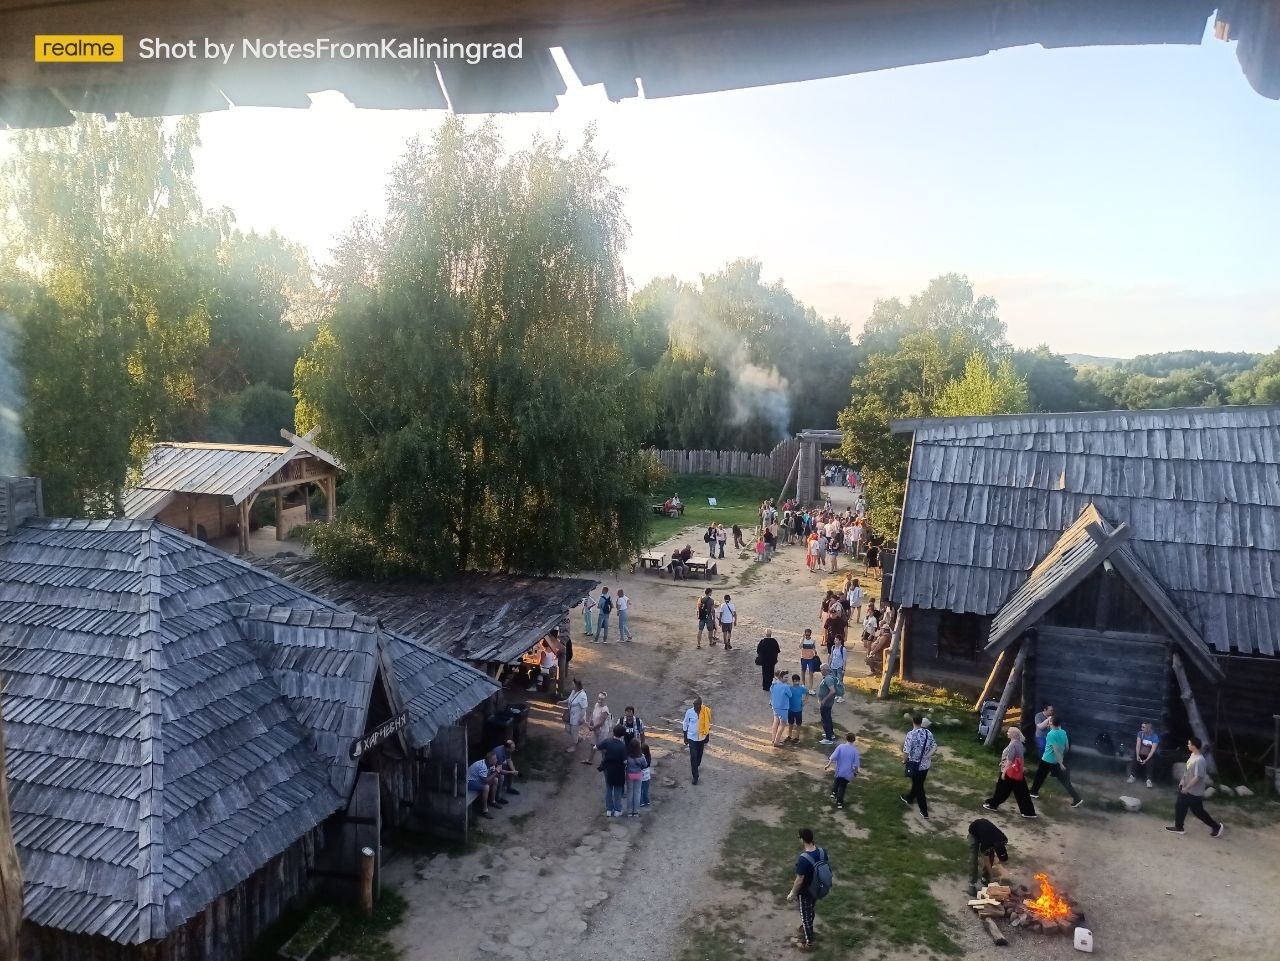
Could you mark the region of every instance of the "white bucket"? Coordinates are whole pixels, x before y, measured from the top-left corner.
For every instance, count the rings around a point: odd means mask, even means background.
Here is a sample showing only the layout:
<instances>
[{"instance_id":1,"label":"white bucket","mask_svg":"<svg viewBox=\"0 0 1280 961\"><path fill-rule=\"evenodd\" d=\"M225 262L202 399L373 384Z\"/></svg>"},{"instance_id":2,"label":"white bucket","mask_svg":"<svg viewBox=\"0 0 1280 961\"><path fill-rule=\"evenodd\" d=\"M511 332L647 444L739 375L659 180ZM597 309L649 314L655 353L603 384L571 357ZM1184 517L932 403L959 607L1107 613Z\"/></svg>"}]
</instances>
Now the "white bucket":
<instances>
[{"instance_id":1,"label":"white bucket","mask_svg":"<svg viewBox=\"0 0 1280 961\"><path fill-rule=\"evenodd\" d=\"M1091 953L1093 950L1093 939L1091 930L1083 927L1076 927L1074 933L1074 946L1077 950Z\"/></svg>"}]
</instances>

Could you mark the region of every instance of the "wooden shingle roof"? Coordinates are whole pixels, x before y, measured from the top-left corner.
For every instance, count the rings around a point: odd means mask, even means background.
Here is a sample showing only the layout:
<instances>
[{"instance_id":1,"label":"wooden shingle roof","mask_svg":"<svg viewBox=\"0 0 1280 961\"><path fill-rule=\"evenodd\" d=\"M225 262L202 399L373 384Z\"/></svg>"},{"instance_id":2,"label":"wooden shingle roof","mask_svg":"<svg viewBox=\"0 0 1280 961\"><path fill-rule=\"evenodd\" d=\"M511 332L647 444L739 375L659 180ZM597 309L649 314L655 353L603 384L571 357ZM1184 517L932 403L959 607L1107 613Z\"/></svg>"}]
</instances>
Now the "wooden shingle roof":
<instances>
[{"instance_id":1,"label":"wooden shingle roof","mask_svg":"<svg viewBox=\"0 0 1280 961\"><path fill-rule=\"evenodd\" d=\"M421 748L438 725L450 722L497 690L494 682L472 669L382 630L376 624L153 521L33 520L0 543L0 671L5 677L4 711L14 836L25 873L25 916L35 924L131 944L161 938L345 805L354 771L346 748L363 731L368 687L379 665L393 673L388 688L411 712L410 740Z\"/></svg>"},{"instance_id":2,"label":"wooden shingle roof","mask_svg":"<svg viewBox=\"0 0 1280 961\"><path fill-rule=\"evenodd\" d=\"M1126 546L1209 647L1220 652L1280 654L1280 406L1056 414L1035 414L895 422L894 430L915 432L891 600L909 606L990 615L999 611L1090 503L1115 525L1126 525L1132 534Z\"/></svg>"},{"instance_id":3,"label":"wooden shingle roof","mask_svg":"<svg viewBox=\"0 0 1280 961\"><path fill-rule=\"evenodd\" d=\"M253 559L256 563L311 592L377 616L385 626L418 641L428 648L466 661L512 663L564 620L567 612L599 584L590 579L490 574L468 574L437 580L407 578L393 581L368 581L335 575L311 558Z\"/></svg>"}]
</instances>

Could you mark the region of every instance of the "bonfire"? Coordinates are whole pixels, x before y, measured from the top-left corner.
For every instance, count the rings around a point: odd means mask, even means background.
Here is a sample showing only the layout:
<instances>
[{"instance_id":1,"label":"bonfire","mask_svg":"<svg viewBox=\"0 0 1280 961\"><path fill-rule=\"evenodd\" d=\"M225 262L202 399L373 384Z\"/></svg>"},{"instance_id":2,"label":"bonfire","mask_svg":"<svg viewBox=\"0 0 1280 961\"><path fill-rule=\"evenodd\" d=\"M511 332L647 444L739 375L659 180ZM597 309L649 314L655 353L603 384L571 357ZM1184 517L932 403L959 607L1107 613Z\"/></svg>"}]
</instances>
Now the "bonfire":
<instances>
[{"instance_id":1,"label":"bonfire","mask_svg":"<svg viewBox=\"0 0 1280 961\"><path fill-rule=\"evenodd\" d=\"M1039 887L1039 895L1031 898L1032 890L1025 885L1013 886L993 882L978 892L978 897L969 902L997 943L1006 943L995 926L995 920L1008 920L1012 927L1040 933L1071 933L1079 922L1083 921L1083 914L1073 902L1053 885L1045 872L1034 874L1034 881Z\"/></svg>"}]
</instances>

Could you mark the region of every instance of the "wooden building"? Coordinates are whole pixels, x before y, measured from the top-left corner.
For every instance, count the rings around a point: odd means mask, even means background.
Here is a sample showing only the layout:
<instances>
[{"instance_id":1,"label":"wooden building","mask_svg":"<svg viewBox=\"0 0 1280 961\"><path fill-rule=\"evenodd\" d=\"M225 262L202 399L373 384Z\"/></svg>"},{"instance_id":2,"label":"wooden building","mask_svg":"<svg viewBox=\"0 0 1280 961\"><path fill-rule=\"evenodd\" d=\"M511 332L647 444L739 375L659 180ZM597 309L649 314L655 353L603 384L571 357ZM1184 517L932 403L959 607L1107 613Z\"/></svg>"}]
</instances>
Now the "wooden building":
<instances>
[{"instance_id":1,"label":"wooden building","mask_svg":"<svg viewBox=\"0 0 1280 961\"><path fill-rule=\"evenodd\" d=\"M418 642L152 520L71 521L22 516L10 510L0 534L0 651L13 833L25 874L23 958L32 961L236 961L288 905L325 887L353 897L355 852L365 843L376 848L382 824L429 816L433 741L458 732L457 722L498 692L491 678Z\"/></svg>"},{"instance_id":2,"label":"wooden building","mask_svg":"<svg viewBox=\"0 0 1280 961\"><path fill-rule=\"evenodd\" d=\"M374 582L334 575L312 558L276 558L257 560L260 565L308 591L378 617L382 623L433 650L469 662L498 678L554 628L561 628L561 635L569 638L570 613L599 583L591 579L474 573L438 579L409 578Z\"/></svg>"},{"instance_id":3,"label":"wooden building","mask_svg":"<svg viewBox=\"0 0 1280 961\"><path fill-rule=\"evenodd\" d=\"M1015 663L1022 662L1015 696L1029 709L1050 701L1065 715L1077 746L1091 748L1101 733L1128 743L1141 720L1150 719L1167 731L1189 731L1198 713L1211 737L1270 738L1273 714L1280 713L1280 406L1020 415L897 422L893 430L914 434L891 600L905 611L904 675L977 691L986 677L997 694Z\"/></svg>"},{"instance_id":4,"label":"wooden building","mask_svg":"<svg viewBox=\"0 0 1280 961\"><path fill-rule=\"evenodd\" d=\"M252 510L259 495L268 493L274 498L277 541L286 536L285 495L300 492L304 501L313 485L325 496L325 521L331 521L335 514L336 480L342 463L314 443L315 429L302 438L282 429L289 446L161 442L153 446L138 484L124 493L124 516L137 519L154 518L204 541L238 535L240 554L248 553Z\"/></svg>"}]
</instances>

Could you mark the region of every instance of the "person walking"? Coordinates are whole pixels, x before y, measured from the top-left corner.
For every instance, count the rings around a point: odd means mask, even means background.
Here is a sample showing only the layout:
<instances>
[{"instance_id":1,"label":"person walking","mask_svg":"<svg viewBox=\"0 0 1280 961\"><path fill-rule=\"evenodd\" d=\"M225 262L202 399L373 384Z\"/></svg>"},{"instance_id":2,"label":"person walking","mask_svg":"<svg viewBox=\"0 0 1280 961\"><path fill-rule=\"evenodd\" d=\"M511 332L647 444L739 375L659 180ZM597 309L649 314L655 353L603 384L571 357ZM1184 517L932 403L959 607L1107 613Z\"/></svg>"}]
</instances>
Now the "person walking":
<instances>
[{"instance_id":1,"label":"person walking","mask_svg":"<svg viewBox=\"0 0 1280 961\"><path fill-rule=\"evenodd\" d=\"M705 747L710 735L711 721L711 713L700 697L695 697L692 705L686 712L682 724L684 739L689 751L692 782L696 786L699 781L699 771Z\"/></svg>"},{"instance_id":2,"label":"person walking","mask_svg":"<svg viewBox=\"0 0 1280 961\"><path fill-rule=\"evenodd\" d=\"M835 736L832 713L836 697L836 684L833 667L829 664L817 689L817 696L823 732L823 736L819 743L825 745L835 744Z\"/></svg>"},{"instance_id":3,"label":"person walking","mask_svg":"<svg viewBox=\"0 0 1280 961\"><path fill-rule=\"evenodd\" d=\"M732 649L731 640L731 635L737 619L737 612L729 594L724 594L724 602L720 605L718 615L723 641L723 650Z\"/></svg>"},{"instance_id":4,"label":"person walking","mask_svg":"<svg viewBox=\"0 0 1280 961\"><path fill-rule=\"evenodd\" d=\"M1000 758L999 773L993 794L981 804L984 809L993 812L998 810L1000 806L1011 794L1015 797L1021 816L1025 818L1037 818L1037 813L1025 780L1025 752L1024 735L1021 729L1013 725L1006 730L1009 741Z\"/></svg>"},{"instance_id":5,"label":"person walking","mask_svg":"<svg viewBox=\"0 0 1280 961\"><path fill-rule=\"evenodd\" d=\"M788 731L790 704L790 687L786 681L785 671L777 671L771 684L769 692L773 716L772 725L772 742L775 747L780 746L784 743L783 736Z\"/></svg>"},{"instance_id":6,"label":"person walking","mask_svg":"<svg viewBox=\"0 0 1280 961\"><path fill-rule=\"evenodd\" d=\"M649 762L644 753L642 744L638 738L631 741L628 750L628 754L625 764L625 776L626 786L629 796L629 816L638 819L642 800L642 784L644 780L644 772L649 767Z\"/></svg>"},{"instance_id":7,"label":"person walking","mask_svg":"<svg viewBox=\"0 0 1280 961\"><path fill-rule=\"evenodd\" d=\"M1077 793L1072 784L1066 767L1065 760L1069 747L1069 739L1060 718L1054 713L1049 719L1049 728L1046 738L1046 746L1041 758L1030 792L1030 797L1036 801L1047 776L1052 774L1069 794L1072 800L1071 808L1079 808L1084 802L1083 798Z\"/></svg>"},{"instance_id":8,"label":"person walking","mask_svg":"<svg viewBox=\"0 0 1280 961\"><path fill-rule=\"evenodd\" d=\"M1197 737L1193 736L1188 739L1187 745L1189 756L1184 772L1180 780L1175 806L1175 823L1171 826L1166 826L1166 831L1178 834L1185 833L1184 828L1185 817L1188 812L1210 827L1212 838L1221 838L1226 827L1205 811L1203 801L1208 781L1207 762L1203 754L1203 742Z\"/></svg>"},{"instance_id":9,"label":"person walking","mask_svg":"<svg viewBox=\"0 0 1280 961\"><path fill-rule=\"evenodd\" d=\"M703 596L698 600L696 610L698 620L697 639L697 647L701 649L703 630L707 632L709 646L716 643L715 624L715 606L712 594L712 588L708 587L704 592Z\"/></svg>"},{"instance_id":10,"label":"person walking","mask_svg":"<svg viewBox=\"0 0 1280 961\"><path fill-rule=\"evenodd\" d=\"M746 545L743 536L742 527L736 523L732 525L733 545L734 549L743 549Z\"/></svg>"},{"instance_id":11,"label":"person walking","mask_svg":"<svg viewBox=\"0 0 1280 961\"><path fill-rule=\"evenodd\" d=\"M801 651L800 664L801 670L800 677L802 684L812 694L816 692L811 688L820 665L820 661L818 657L816 640L812 637L812 629L805 628L801 642Z\"/></svg>"},{"instance_id":12,"label":"person walking","mask_svg":"<svg viewBox=\"0 0 1280 961\"><path fill-rule=\"evenodd\" d=\"M597 643L608 643L609 617L614 605L607 586L602 587L600 597L597 603L597 625L593 641Z\"/></svg>"},{"instance_id":13,"label":"person walking","mask_svg":"<svg viewBox=\"0 0 1280 961\"><path fill-rule=\"evenodd\" d=\"M607 692L600 692L592 709L589 724L591 741L593 746L591 755L582 761L583 764L589 764L595 751L600 748L604 740L608 738L613 724L611 711L607 704Z\"/></svg>"},{"instance_id":14,"label":"person walking","mask_svg":"<svg viewBox=\"0 0 1280 961\"><path fill-rule=\"evenodd\" d=\"M628 617L631 600L621 588L617 594L616 604L618 613L618 629L619 635L624 642L630 642L633 637L628 624Z\"/></svg>"},{"instance_id":15,"label":"person walking","mask_svg":"<svg viewBox=\"0 0 1280 961\"><path fill-rule=\"evenodd\" d=\"M834 780L831 795L837 809L843 809L846 789L860 771L860 754L855 745L856 736L851 732L846 734L845 743L839 744L828 760L823 770L834 770Z\"/></svg>"},{"instance_id":16,"label":"person walking","mask_svg":"<svg viewBox=\"0 0 1280 961\"><path fill-rule=\"evenodd\" d=\"M847 662L847 653L845 639L841 638L839 642L832 651L830 658L830 667L832 671L836 687L836 693L835 704L843 703L845 698L844 675Z\"/></svg>"},{"instance_id":17,"label":"person walking","mask_svg":"<svg viewBox=\"0 0 1280 961\"><path fill-rule=\"evenodd\" d=\"M622 736L623 732L622 725L618 723L600 744L601 761L597 769L604 774L606 817L622 817L622 800L624 787L626 783L626 766L628 751Z\"/></svg>"},{"instance_id":18,"label":"person walking","mask_svg":"<svg viewBox=\"0 0 1280 961\"><path fill-rule=\"evenodd\" d=\"M780 655L780 648L778 642L772 635L771 629L766 629L765 636L758 642L755 664L761 668L762 676L762 690L768 693L775 675L777 662Z\"/></svg>"},{"instance_id":19,"label":"person walking","mask_svg":"<svg viewBox=\"0 0 1280 961\"><path fill-rule=\"evenodd\" d=\"M718 550L718 559L724 559L726 545L728 538L728 534L723 525L718 524L716 530L716 534Z\"/></svg>"},{"instance_id":20,"label":"person walking","mask_svg":"<svg viewBox=\"0 0 1280 961\"><path fill-rule=\"evenodd\" d=\"M830 866L826 852L815 844L812 829L804 828L797 833L802 850L795 866L796 877L787 896L789 902L794 901L798 903L801 920L798 937L793 943L798 949L808 952L814 949L814 929L817 900L829 890L831 875ZM825 877L825 888L821 881Z\"/></svg>"},{"instance_id":21,"label":"person walking","mask_svg":"<svg viewBox=\"0 0 1280 961\"><path fill-rule=\"evenodd\" d=\"M900 795L900 799L909 806L916 803L923 818L929 818L925 783L937 745L932 732L923 726L924 719L919 713L912 716L912 728L905 737L902 750L905 756L904 771L911 783L911 791L905 795Z\"/></svg>"},{"instance_id":22,"label":"person walking","mask_svg":"<svg viewBox=\"0 0 1280 961\"><path fill-rule=\"evenodd\" d=\"M574 677L572 691L568 697L562 701L558 702L558 706L564 708L563 718L565 726L567 746L566 753L574 754L581 737L581 728L586 719L588 699L580 679Z\"/></svg>"}]
</instances>

